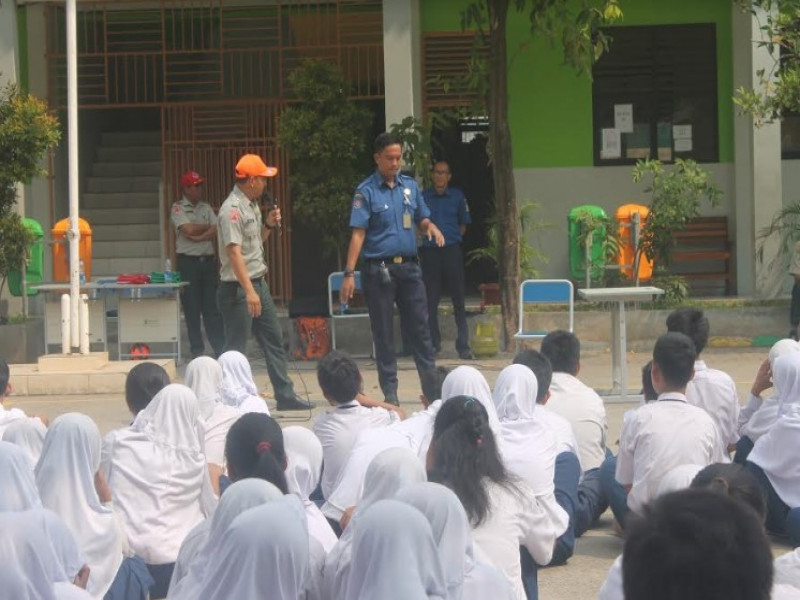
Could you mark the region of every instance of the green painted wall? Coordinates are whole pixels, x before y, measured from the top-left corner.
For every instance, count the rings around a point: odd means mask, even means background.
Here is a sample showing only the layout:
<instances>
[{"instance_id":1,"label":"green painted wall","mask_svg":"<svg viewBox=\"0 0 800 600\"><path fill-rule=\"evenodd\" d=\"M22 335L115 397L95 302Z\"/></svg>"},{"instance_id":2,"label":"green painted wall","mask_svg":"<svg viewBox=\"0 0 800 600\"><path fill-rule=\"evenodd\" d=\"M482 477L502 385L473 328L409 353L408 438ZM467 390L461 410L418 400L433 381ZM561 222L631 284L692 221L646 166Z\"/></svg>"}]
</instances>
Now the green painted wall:
<instances>
[{"instance_id":1,"label":"green painted wall","mask_svg":"<svg viewBox=\"0 0 800 600\"><path fill-rule=\"evenodd\" d=\"M590 80L564 65L560 50L540 40L530 38L528 21L524 14L510 18L508 32L508 49L511 60L509 74L509 119L512 131L515 168L536 168L593 166L592 99ZM733 77L731 28L732 0L621 0L625 20L620 25L640 25L702 23L716 23L717 44L720 162L729 163L733 161ZM439 31L461 30L461 12L469 0L421 0L421 28L423 33Z\"/></svg>"}]
</instances>

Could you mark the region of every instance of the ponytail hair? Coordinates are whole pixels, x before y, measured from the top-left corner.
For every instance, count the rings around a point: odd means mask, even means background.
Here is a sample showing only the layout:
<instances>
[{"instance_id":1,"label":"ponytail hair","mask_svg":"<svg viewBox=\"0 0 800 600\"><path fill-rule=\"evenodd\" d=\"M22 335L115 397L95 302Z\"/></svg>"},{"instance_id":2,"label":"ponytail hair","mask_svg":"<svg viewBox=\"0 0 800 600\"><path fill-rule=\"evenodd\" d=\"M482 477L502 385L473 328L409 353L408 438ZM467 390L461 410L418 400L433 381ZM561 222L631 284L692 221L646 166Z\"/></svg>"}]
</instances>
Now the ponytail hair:
<instances>
[{"instance_id":1,"label":"ponytail hair","mask_svg":"<svg viewBox=\"0 0 800 600\"><path fill-rule=\"evenodd\" d=\"M761 521L765 521L767 514L767 506L765 494L754 474L742 465L734 463L716 463L707 466L697 473L689 487L694 488L705 488L720 494L728 496L746 505L755 511Z\"/></svg>"},{"instance_id":2,"label":"ponytail hair","mask_svg":"<svg viewBox=\"0 0 800 600\"><path fill-rule=\"evenodd\" d=\"M485 520L490 510L489 500L484 479L488 479L501 485L510 486L509 476L500 458L494 435L490 428L486 409L478 400L470 396L455 396L444 402L435 419L432 442L433 466L428 479L449 487L459 498L466 511L472 525L477 526Z\"/></svg>"},{"instance_id":3,"label":"ponytail hair","mask_svg":"<svg viewBox=\"0 0 800 600\"><path fill-rule=\"evenodd\" d=\"M258 478L272 483L284 494L289 493L285 475L286 459L282 430L275 420L263 413L247 413L238 419L228 431L225 447L225 454L229 475L233 481L249 478Z\"/></svg>"}]
</instances>

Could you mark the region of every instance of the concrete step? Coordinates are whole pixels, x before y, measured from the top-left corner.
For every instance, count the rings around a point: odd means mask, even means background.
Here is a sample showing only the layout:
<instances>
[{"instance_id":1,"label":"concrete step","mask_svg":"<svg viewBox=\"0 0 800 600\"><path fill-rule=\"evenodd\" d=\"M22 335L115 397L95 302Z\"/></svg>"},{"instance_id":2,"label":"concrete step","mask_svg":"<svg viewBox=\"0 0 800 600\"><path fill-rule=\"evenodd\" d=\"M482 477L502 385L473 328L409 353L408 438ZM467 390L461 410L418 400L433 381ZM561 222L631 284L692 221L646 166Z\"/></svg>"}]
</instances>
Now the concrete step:
<instances>
[{"instance_id":1,"label":"concrete step","mask_svg":"<svg viewBox=\"0 0 800 600\"><path fill-rule=\"evenodd\" d=\"M160 131L135 131L131 132L107 132L102 134L100 145L107 147L149 146L160 146L162 141L162 135Z\"/></svg>"},{"instance_id":2,"label":"concrete step","mask_svg":"<svg viewBox=\"0 0 800 600\"><path fill-rule=\"evenodd\" d=\"M161 246L159 240L113 241L93 241L92 250L93 257L102 258L127 258L131 257L150 258L160 258Z\"/></svg>"},{"instance_id":3,"label":"concrete step","mask_svg":"<svg viewBox=\"0 0 800 600\"><path fill-rule=\"evenodd\" d=\"M130 176L126 177L87 177L86 189L89 192L154 192L158 190L161 179L159 176Z\"/></svg>"},{"instance_id":4,"label":"concrete step","mask_svg":"<svg viewBox=\"0 0 800 600\"><path fill-rule=\"evenodd\" d=\"M81 207L85 209L98 208L133 208L152 209L157 210L159 197L157 192L89 192L83 194L81 198Z\"/></svg>"},{"instance_id":5,"label":"concrete step","mask_svg":"<svg viewBox=\"0 0 800 600\"><path fill-rule=\"evenodd\" d=\"M94 162L92 169L92 175L99 177L124 177L133 175L138 176L152 175L153 176L160 176L162 172L162 165L160 161L137 162Z\"/></svg>"},{"instance_id":6,"label":"concrete step","mask_svg":"<svg viewBox=\"0 0 800 600\"><path fill-rule=\"evenodd\" d=\"M104 163L111 162L152 162L161 160L161 149L160 145L155 146L145 145L140 146L120 147L98 147L97 152L96 162Z\"/></svg>"},{"instance_id":7,"label":"concrete step","mask_svg":"<svg viewBox=\"0 0 800 600\"><path fill-rule=\"evenodd\" d=\"M155 224L99 224L91 223L93 234L93 243L109 241L109 242L120 241L158 241L160 238L160 229L156 218Z\"/></svg>"},{"instance_id":8,"label":"concrete step","mask_svg":"<svg viewBox=\"0 0 800 600\"><path fill-rule=\"evenodd\" d=\"M113 208L97 209L93 208L82 211L81 217L88 221L92 227L99 225L142 224L154 224L158 225L159 221L157 210L144 210L137 208Z\"/></svg>"},{"instance_id":9,"label":"concrete step","mask_svg":"<svg viewBox=\"0 0 800 600\"><path fill-rule=\"evenodd\" d=\"M145 273L148 274L153 271L163 271L163 265L159 257L155 257L137 258L133 257L113 258L92 258L92 278L95 279L100 276L116 276L120 274Z\"/></svg>"}]
</instances>

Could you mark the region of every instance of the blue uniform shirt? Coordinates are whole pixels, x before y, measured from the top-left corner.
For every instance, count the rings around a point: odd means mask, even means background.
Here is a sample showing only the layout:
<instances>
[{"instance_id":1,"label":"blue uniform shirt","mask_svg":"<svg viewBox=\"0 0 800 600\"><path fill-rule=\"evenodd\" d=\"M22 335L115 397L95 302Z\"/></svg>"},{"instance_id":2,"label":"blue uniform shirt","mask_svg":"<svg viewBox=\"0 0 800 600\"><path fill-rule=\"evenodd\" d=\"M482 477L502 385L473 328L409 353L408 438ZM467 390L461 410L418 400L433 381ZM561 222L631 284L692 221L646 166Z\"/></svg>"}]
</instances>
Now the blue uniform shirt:
<instances>
[{"instance_id":1,"label":"blue uniform shirt","mask_svg":"<svg viewBox=\"0 0 800 600\"><path fill-rule=\"evenodd\" d=\"M438 227L445 239L445 247L462 242L460 226L470 224L471 218L466 198L460 189L448 186L440 196L434 188L426 189L422 195L430 211L430 219ZM423 247L436 247L435 241L423 237Z\"/></svg>"},{"instance_id":2,"label":"blue uniform shirt","mask_svg":"<svg viewBox=\"0 0 800 600\"><path fill-rule=\"evenodd\" d=\"M409 228L404 227L404 213L409 213L412 223L418 225L422 220L430 217L430 212L414 179L402 174L396 175L394 188L388 187L377 170L357 187L353 199L349 227L366 229L366 234L363 249L363 258L385 258L397 256L413 256L417 255L416 244L416 230L413 225Z\"/></svg>"}]
</instances>

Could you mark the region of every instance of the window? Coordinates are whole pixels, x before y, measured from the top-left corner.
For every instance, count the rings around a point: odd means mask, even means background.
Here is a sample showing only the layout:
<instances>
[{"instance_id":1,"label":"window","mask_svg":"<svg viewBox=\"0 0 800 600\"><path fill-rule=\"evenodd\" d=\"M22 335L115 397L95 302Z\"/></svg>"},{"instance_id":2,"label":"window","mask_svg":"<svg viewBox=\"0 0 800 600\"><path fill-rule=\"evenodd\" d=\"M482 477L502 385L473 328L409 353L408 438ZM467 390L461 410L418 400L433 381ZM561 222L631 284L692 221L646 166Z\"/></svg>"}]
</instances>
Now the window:
<instances>
[{"instance_id":1,"label":"window","mask_svg":"<svg viewBox=\"0 0 800 600\"><path fill-rule=\"evenodd\" d=\"M717 162L719 156L716 45L716 30L713 24L685 25L620 27L609 28L607 32L613 40L610 49L593 67L594 164L598 166L631 164L640 159L655 158L669 163L678 158L689 158L702 162Z\"/></svg>"}]
</instances>

